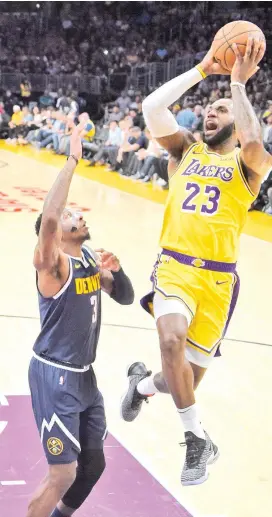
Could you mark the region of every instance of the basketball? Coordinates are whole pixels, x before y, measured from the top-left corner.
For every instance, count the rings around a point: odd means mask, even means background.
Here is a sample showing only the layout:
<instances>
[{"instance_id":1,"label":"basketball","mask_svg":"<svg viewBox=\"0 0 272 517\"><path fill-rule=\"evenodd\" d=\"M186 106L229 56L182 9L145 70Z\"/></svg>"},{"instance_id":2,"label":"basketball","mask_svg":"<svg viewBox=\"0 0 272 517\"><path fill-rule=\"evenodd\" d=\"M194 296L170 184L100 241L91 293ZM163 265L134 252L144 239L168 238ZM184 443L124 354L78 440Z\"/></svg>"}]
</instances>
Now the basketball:
<instances>
[{"instance_id":1,"label":"basketball","mask_svg":"<svg viewBox=\"0 0 272 517\"><path fill-rule=\"evenodd\" d=\"M264 34L258 26L250 22L240 20L231 22L222 27L215 35L212 45L215 60L227 71L230 73L235 61L235 54L232 48L232 44L235 42L242 55L244 55L249 35L257 36L260 34L263 39L266 40Z\"/></svg>"}]
</instances>

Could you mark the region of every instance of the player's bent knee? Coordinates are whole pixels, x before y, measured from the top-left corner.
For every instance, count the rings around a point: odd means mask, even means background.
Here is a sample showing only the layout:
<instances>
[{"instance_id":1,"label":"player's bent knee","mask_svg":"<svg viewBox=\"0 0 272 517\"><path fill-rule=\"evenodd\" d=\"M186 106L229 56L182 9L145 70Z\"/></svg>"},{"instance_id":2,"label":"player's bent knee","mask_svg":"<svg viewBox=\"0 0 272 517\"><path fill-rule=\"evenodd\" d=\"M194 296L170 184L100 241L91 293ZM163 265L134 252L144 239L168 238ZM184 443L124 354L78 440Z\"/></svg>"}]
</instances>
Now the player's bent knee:
<instances>
[{"instance_id":1,"label":"player's bent knee","mask_svg":"<svg viewBox=\"0 0 272 517\"><path fill-rule=\"evenodd\" d=\"M63 495L70 487L74 482L76 478L76 462L68 464L56 465L50 466L48 478L48 484L53 486L58 489L59 493Z\"/></svg>"},{"instance_id":2,"label":"player's bent knee","mask_svg":"<svg viewBox=\"0 0 272 517\"><path fill-rule=\"evenodd\" d=\"M63 504L74 509L78 509L89 495L95 485L103 473L106 465L103 449L87 450L79 459L76 480L62 499Z\"/></svg>"},{"instance_id":3,"label":"player's bent knee","mask_svg":"<svg viewBox=\"0 0 272 517\"><path fill-rule=\"evenodd\" d=\"M185 339L186 335L184 333L180 332L168 332L170 333L165 333L160 336L160 345L161 351L163 356L167 356L170 360L172 358L174 359L178 353L179 355L181 351L184 350Z\"/></svg>"}]
</instances>

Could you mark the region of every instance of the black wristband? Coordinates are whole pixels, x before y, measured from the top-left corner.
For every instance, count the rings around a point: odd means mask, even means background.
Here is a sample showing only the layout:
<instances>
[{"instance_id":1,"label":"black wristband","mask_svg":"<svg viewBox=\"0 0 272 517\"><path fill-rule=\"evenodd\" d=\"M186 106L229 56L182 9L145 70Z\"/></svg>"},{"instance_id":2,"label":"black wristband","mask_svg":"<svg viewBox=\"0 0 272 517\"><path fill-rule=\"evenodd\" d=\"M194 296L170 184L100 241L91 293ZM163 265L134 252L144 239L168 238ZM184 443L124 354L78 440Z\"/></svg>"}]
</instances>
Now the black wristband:
<instances>
[{"instance_id":1,"label":"black wristband","mask_svg":"<svg viewBox=\"0 0 272 517\"><path fill-rule=\"evenodd\" d=\"M75 161L77 166L78 164L78 159L72 154L68 156L67 159L68 160L71 156Z\"/></svg>"},{"instance_id":2,"label":"black wristband","mask_svg":"<svg viewBox=\"0 0 272 517\"><path fill-rule=\"evenodd\" d=\"M130 280L124 272L122 268L117 272L112 271L113 280L113 286L112 291L110 296L118 303L124 305L129 305L133 303L134 299L134 292L132 284Z\"/></svg>"}]
</instances>

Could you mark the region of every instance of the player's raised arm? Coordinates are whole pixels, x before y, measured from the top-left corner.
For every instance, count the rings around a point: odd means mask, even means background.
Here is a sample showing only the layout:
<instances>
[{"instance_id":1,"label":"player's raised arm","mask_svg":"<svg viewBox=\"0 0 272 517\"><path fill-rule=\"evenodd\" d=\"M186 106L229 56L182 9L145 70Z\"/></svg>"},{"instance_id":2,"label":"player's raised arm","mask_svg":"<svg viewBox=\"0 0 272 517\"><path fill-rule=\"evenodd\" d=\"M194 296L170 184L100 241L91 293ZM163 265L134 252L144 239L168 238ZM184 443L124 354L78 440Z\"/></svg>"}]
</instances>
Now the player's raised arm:
<instances>
[{"instance_id":1,"label":"player's raised arm","mask_svg":"<svg viewBox=\"0 0 272 517\"><path fill-rule=\"evenodd\" d=\"M199 82L208 75L215 74L226 74L226 70L221 68L219 64L214 62L211 49L200 64L166 83L148 96L143 102L143 112L147 126L150 131L152 136L157 139L161 146L168 151L173 158L180 160L184 151L195 141L192 134L186 130L180 128L175 118L168 107L175 102L188 90Z\"/></svg>"},{"instance_id":2,"label":"player's raised arm","mask_svg":"<svg viewBox=\"0 0 272 517\"><path fill-rule=\"evenodd\" d=\"M38 244L35 251L34 260L34 265L37 270L41 270L52 271L58 262L60 251L60 244L62 235L61 218L63 211L65 207L71 182L75 168L79 159L82 155L82 150L80 134L83 124L79 124L74 130L71 136L71 154L46 197L44 204L41 221Z\"/></svg>"},{"instance_id":3,"label":"player's raised arm","mask_svg":"<svg viewBox=\"0 0 272 517\"><path fill-rule=\"evenodd\" d=\"M236 133L241 146L241 152L240 156L243 163L246 167L248 175L248 180L254 192L258 193L262 178L272 166L272 156L264 149L261 127L254 110L247 96L245 86L250 77L258 71L258 64L264 56L265 48L265 41L259 37L249 37L244 58L241 54L236 44L233 44L233 49L236 55L236 60L231 73L231 87Z\"/></svg>"}]
</instances>

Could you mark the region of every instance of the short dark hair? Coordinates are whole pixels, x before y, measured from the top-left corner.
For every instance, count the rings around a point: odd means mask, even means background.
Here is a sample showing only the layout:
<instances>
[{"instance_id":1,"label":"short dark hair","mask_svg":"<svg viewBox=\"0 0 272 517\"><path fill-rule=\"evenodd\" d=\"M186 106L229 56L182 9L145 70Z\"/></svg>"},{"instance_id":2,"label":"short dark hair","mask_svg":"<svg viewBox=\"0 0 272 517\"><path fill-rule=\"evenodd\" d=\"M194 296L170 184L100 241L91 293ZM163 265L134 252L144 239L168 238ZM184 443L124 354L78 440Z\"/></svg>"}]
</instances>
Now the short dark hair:
<instances>
[{"instance_id":1,"label":"short dark hair","mask_svg":"<svg viewBox=\"0 0 272 517\"><path fill-rule=\"evenodd\" d=\"M35 224L35 230L37 237L39 234L41 225L42 217L42 212L38 217Z\"/></svg>"}]
</instances>

